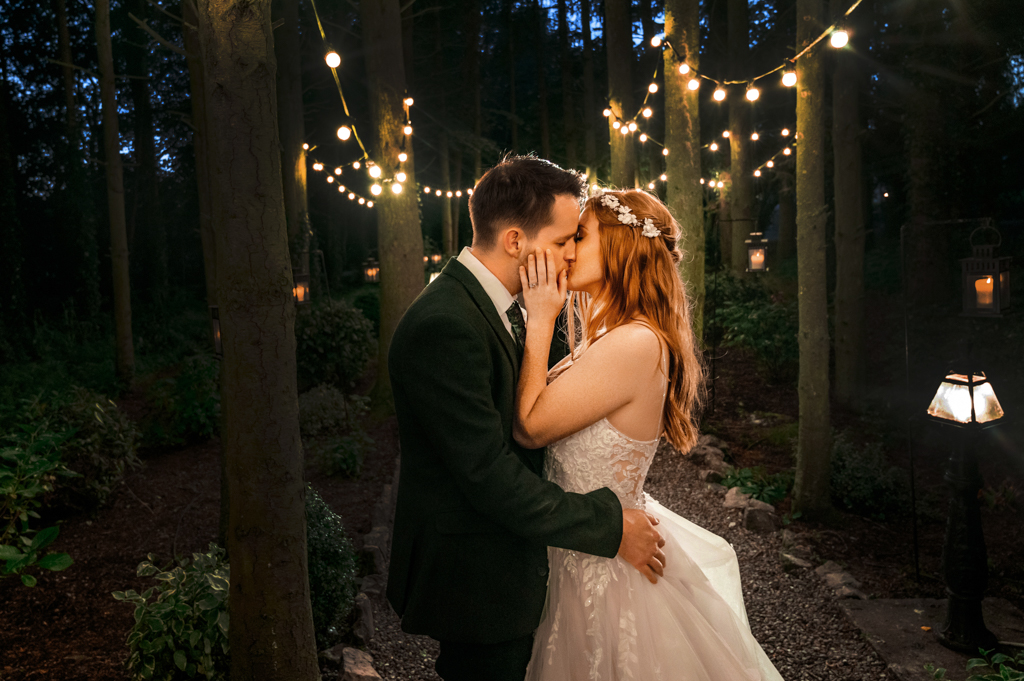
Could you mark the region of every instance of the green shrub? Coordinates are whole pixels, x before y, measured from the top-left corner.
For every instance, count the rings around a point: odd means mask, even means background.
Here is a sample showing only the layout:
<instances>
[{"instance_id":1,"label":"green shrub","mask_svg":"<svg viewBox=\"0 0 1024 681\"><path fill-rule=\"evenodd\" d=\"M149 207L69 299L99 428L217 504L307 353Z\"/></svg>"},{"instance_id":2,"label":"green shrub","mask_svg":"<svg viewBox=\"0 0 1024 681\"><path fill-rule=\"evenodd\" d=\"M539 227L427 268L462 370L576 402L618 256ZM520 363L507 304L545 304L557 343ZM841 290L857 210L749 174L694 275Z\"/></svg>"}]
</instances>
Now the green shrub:
<instances>
[{"instance_id":1,"label":"green shrub","mask_svg":"<svg viewBox=\"0 0 1024 681\"><path fill-rule=\"evenodd\" d=\"M307 485L306 504L308 568L311 603L318 650L329 648L337 642L345 632L344 623L353 608L354 600L357 593L356 576L356 555L352 545L345 532L342 519L332 511L312 487Z\"/></svg>"},{"instance_id":2,"label":"green shrub","mask_svg":"<svg viewBox=\"0 0 1024 681\"><path fill-rule=\"evenodd\" d=\"M974 673L965 680L968 681L1024 681L1024 651L1018 652L1015 657L989 650L979 649L980 658L973 658L968 661L966 667L967 672L977 669L989 669L993 673ZM934 679L941 680L946 679L946 669L938 668L931 664L927 664L923 667L931 674Z\"/></svg>"},{"instance_id":3,"label":"green shrub","mask_svg":"<svg viewBox=\"0 0 1024 681\"><path fill-rule=\"evenodd\" d=\"M833 503L845 510L879 520L883 520L904 513L909 506L905 485L905 474L899 469L888 465L881 444L871 442L858 448L844 433L834 434L832 448L830 489Z\"/></svg>"},{"instance_id":4,"label":"green shrub","mask_svg":"<svg viewBox=\"0 0 1024 681\"><path fill-rule=\"evenodd\" d=\"M69 391L62 393L54 392L47 396L41 395L26 402L20 416L21 420L32 423L33 427L58 433L68 431L74 432L61 446L61 458L66 467L79 475L67 479L54 490L54 504L67 506L74 509L91 511L103 505L120 482L129 468L137 468L142 464L137 455L138 431L114 402L84 388L72 387Z\"/></svg>"},{"instance_id":5,"label":"green shrub","mask_svg":"<svg viewBox=\"0 0 1024 681\"><path fill-rule=\"evenodd\" d=\"M356 478L360 475L365 456L373 447L374 441L360 429L347 435L329 438L322 442L316 444L314 448L314 457L324 474L329 476L340 475L351 478Z\"/></svg>"},{"instance_id":6,"label":"green shrub","mask_svg":"<svg viewBox=\"0 0 1024 681\"><path fill-rule=\"evenodd\" d=\"M355 295L352 300L353 306L360 310L368 320L372 323L375 334L379 333L380 315L380 305L379 288L373 287L364 289Z\"/></svg>"},{"instance_id":7,"label":"green shrub","mask_svg":"<svg viewBox=\"0 0 1024 681\"><path fill-rule=\"evenodd\" d=\"M138 566L137 573L139 577L153 577L159 583L140 594L133 590L112 592L116 600L135 604L134 625L127 639L129 656L125 664L131 679L152 679L167 680L191 678L198 675L209 680L227 679L229 673L228 624L229 567L222 548L212 543L207 553L194 553L191 563L183 557L177 567L164 571L154 565L155 556L151 554Z\"/></svg>"},{"instance_id":8,"label":"green shrub","mask_svg":"<svg viewBox=\"0 0 1024 681\"><path fill-rule=\"evenodd\" d=\"M373 351L374 343L373 325L359 310L344 301L327 299L306 310L300 310L296 320L297 363L298 377L301 385L311 385L325 382L343 389L351 387L364 371Z\"/></svg>"},{"instance_id":9,"label":"green shrub","mask_svg":"<svg viewBox=\"0 0 1024 681\"><path fill-rule=\"evenodd\" d=\"M788 494L793 484L793 472L782 472L769 475L763 466L752 468L735 469L729 466L720 484L728 488L738 487L743 494L750 494L752 498L774 505L783 500Z\"/></svg>"},{"instance_id":10,"label":"green shrub","mask_svg":"<svg viewBox=\"0 0 1024 681\"><path fill-rule=\"evenodd\" d=\"M147 398L154 408L152 415L145 424L144 431L146 444L184 444L208 439L217 433L219 428L220 398L218 381L219 377L219 364L213 356L206 354L197 354L187 358L179 365L176 375L156 381L147 392Z\"/></svg>"},{"instance_id":11,"label":"green shrub","mask_svg":"<svg viewBox=\"0 0 1024 681\"><path fill-rule=\"evenodd\" d=\"M373 440L367 436L362 424L370 403L369 398L360 396L346 396L338 389L330 385L320 385L299 396L300 418L300 428L305 445L325 474L355 477L359 475L365 455L373 446Z\"/></svg>"},{"instance_id":12,"label":"green shrub","mask_svg":"<svg viewBox=\"0 0 1024 681\"><path fill-rule=\"evenodd\" d=\"M76 475L66 467L61 459L60 446L72 433L68 432L58 434L34 429L28 426L20 426L14 434L6 436L0 444L0 560L5 562L0 568L0 577L19 573L23 583L30 587L36 585L36 578L23 570L34 565L54 571L66 569L74 561L65 553L40 554L57 538L60 528L53 526L37 532L30 527L30 518L40 519L37 509L43 505L42 497L53 490L57 477L71 477Z\"/></svg>"}]
</instances>

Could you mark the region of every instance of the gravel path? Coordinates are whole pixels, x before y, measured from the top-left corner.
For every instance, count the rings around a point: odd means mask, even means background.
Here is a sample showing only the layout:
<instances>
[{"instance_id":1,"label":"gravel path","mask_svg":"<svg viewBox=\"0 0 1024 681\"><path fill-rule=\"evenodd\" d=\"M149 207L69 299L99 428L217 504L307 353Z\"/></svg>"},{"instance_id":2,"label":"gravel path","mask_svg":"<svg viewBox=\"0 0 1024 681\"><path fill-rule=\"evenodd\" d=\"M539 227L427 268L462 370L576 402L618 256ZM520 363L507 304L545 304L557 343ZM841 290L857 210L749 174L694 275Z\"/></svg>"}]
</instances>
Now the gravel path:
<instances>
[{"instance_id":1,"label":"gravel path","mask_svg":"<svg viewBox=\"0 0 1024 681\"><path fill-rule=\"evenodd\" d=\"M779 556L782 548L780 534L756 535L742 528L742 511L722 507L723 492L711 490L697 478L697 469L683 456L663 446L652 464L644 489L669 509L728 540L736 550L740 566L746 607L752 631L786 681L859 681L895 679L854 626L850 624L832 592L812 571L799 568L787 572ZM380 596L374 603L376 636L367 649L374 657L374 666L383 678L393 681L438 681L432 667L438 651L437 643L429 638L409 635L400 630L398 617Z\"/></svg>"}]
</instances>

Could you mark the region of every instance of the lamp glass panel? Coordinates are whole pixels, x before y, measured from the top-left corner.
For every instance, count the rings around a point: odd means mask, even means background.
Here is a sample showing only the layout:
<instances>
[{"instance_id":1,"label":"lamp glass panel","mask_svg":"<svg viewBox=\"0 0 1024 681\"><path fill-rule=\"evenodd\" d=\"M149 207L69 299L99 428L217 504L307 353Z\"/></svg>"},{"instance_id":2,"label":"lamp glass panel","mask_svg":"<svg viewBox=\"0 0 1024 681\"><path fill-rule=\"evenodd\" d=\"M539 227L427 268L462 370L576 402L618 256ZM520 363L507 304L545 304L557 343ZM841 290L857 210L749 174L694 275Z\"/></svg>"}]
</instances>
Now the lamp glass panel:
<instances>
[{"instance_id":1,"label":"lamp glass panel","mask_svg":"<svg viewBox=\"0 0 1024 681\"><path fill-rule=\"evenodd\" d=\"M765 269L765 248L748 248L748 269L752 271L761 271Z\"/></svg>"},{"instance_id":2,"label":"lamp glass panel","mask_svg":"<svg viewBox=\"0 0 1024 681\"><path fill-rule=\"evenodd\" d=\"M959 423L971 423L971 400L968 386L946 380L941 383L927 411L931 416ZM977 423L985 423L1003 417L1003 412L990 383L986 382L974 386L974 407ZM956 374L946 377L958 381L967 381L967 376ZM985 381L985 377L974 375L974 381Z\"/></svg>"},{"instance_id":3,"label":"lamp glass panel","mask_svg":"<svg viewBox=\"0 0 1024 681\"><path fill-rule=\"evenodd\" d=\"M973 297L976 309L983 310L990 310L994 309L994 281L991 274L975 275L971 277L969 291L973 291Z\"/></svg>"}]
</instances>

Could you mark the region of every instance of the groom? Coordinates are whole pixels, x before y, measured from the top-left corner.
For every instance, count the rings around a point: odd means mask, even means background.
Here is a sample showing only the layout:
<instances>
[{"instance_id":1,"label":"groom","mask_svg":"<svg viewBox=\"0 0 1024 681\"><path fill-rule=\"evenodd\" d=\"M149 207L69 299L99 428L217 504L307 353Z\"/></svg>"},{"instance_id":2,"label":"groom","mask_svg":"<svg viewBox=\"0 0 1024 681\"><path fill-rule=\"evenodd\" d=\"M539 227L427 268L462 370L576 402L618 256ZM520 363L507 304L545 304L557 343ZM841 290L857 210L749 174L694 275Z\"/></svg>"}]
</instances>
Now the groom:
<instances>
[{"instance_id":1,"label":"groom","mask_svg":"<svg viewBox=\"0 0 1024 681\"><path fill-rule=\"evenodd\" d=\"M548 545L611 558L618 554L642 571L661 573L660 536L643 510L623 509L614 493L605 487L587 494L568 493L542 477L544 450L523 449L512 438L515 393L525 333L523 313L514 297L522 291L517 268L535 248L550 249L560 270L574 261L579 209L585 186L580 176L534 157L508 157L481 177L469 202L474 241L413 302L396 329L388 355L401 444L401 466L387 595L407 632L428 635L441 642L436 671L446 681L522 681L546 599Z\"/></svg>"}]
</instances>

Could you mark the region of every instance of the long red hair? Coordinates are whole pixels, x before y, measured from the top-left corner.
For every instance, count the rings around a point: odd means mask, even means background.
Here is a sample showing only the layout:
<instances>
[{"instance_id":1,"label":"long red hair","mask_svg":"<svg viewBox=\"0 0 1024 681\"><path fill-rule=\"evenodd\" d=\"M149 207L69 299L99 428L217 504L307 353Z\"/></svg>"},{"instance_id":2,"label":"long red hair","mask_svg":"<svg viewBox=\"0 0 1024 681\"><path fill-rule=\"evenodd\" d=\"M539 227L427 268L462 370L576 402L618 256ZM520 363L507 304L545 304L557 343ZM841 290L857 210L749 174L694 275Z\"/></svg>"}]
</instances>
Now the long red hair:
<instances>
[{"instance_id":1,"label":"long red hair","mask_svg":"<svg viewBox=\"0 0 1024 681\"><path fill-rule=\"evenodd\" d=\"M692 326L690 303L676 266L684 255L678 245L681 229L666 206L657 198L641 190L605 191L587 200L581 220L587 220L591 214L598 219L604 276L603 286L593 298L583 292L572 292L568 302L568 341L574 355L581 353L601 335L642 316L647 319L668 350L668 388L663 420L665 437L678 451L687 452L697 443L698 431L694 417L702 402L704 393L704 368L699 357ZM610 195L629 208L641 224L649 217L662 235L652 238L643 236L641 227L621 224L616 210L600 202L603 195Z\"/></svg>"}]
</instances>

